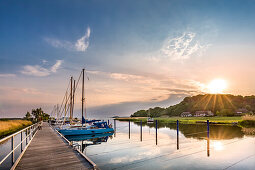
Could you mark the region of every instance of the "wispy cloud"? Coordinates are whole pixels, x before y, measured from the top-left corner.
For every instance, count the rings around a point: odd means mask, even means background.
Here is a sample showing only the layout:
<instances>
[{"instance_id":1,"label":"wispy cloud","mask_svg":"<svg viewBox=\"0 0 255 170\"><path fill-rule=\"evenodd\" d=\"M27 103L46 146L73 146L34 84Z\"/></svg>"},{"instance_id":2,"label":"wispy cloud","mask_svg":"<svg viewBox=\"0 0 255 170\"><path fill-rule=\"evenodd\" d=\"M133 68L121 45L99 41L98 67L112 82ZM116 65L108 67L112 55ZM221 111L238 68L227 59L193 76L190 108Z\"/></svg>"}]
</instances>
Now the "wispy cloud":
<instances>
[{"instance_id":1,"label":"wispy cloud","mask_svg":"<svg viewBox=\"0 0 255 170\"><path fill-rule=\"evenodd\" d=\"M0 74L0 78L3 77L3 78L10 77L15 77L17 75L13 74Z\"/></svg>"},{"instance_id":2,"label":"wispy cloud","mask_svg":"<svg viewBox=\"0 0 255 170\"><path fill-rule=\"evenodd\" d=\"M182 35L174 38L169 38L164 42L162 47L161 49L161 53L162 53L164 57L174 60L181 60L188 59L192 56L196 55L200 56L208 47L208 45L201 45L201 43L195 38L197 37L196 33L190 32L184 32Z\"/></svg>"},{"instance_id":3,"label":"wispy cloud","mask_svg":"<svg viewBox=\"0 0 255 170\"><path fill-rule=\"evenodd\" d=\"M52 71L50 72L54 72L54 73L58 70L61 65L63 61L64 60L57 60L55 64L52 66L50 70Z\"/></svg>"},{"instance_id":4,"label":"wispy cloud","mask_svg":"<svg viewBox=\"0 0 255 170\"><path fill-rule=\"evenodd\" d=\"M89 39L91 31L89 27L88 26L86 34L84 36L77 40L76 44L75 42L75 47L77 51L84 51L82 52L86 51L87 47L88 49L89 43Z\"/></svg>"},{"instance_id":5,"label":"wispy cloud","mask_svg":"<svg viewBox=\"0 0 255 170\"><path fill-rule=\"evenodd\" d=\"M86 31L85 35L80 38L75 42L71 42L66 40L60 40L52 38L44 38L45 41L49 44L56 48L64 48L71 51L78 51L85 52L89 46L89 40L91 32L91 30L89 26Z\"/></svg>"},{"instance_id":6,"label":"wispy cloud","mask_svg":"<svg viewBox=\"0 0 255 170\"><path fill-rule=\"evenodd\" d=\"M63 60L57 60L55 64L52 67L48 68L43 67L39 65L27 65L23 67L23 70L21 70L21 73L27 75L37 76L41 77L50 75L51 73L55 73L60 67L63 62Z\"/></svg>"}]
</instances>

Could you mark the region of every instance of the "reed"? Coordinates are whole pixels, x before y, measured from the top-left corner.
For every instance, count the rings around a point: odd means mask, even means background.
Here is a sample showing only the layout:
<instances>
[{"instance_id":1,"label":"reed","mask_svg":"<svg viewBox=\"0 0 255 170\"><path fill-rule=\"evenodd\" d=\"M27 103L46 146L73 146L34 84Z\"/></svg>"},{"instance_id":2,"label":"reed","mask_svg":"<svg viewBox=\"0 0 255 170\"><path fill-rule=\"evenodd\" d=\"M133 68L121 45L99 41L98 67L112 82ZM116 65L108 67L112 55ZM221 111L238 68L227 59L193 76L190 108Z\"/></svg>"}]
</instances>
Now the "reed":
<instances>
[{"instance_id":1,"label":"reed","mask_svg":"<svg viewBox=\"0 0 255 170\"><path fill-rule=\"evenodd\" d=\"M246 116L242 116L242 122L241 120L240 124L242 127L247 127L247 128L251 127L255 127L255 116L251 115L244 115Z\"/></svg>"},{"instance_id":2,"label":"reed","mask_svg":"<svg viewBox=\"0 0 255 170\"><path fill-rule=\"evenodd\" d=\"M244 115L246 116L242 116L242 120L246 120L255 121L255 116L251 115Z\"/></svg>"},{"instance_id":3,"label":"reed","mask_svg":"<svg viewBox=\"0 0 255 170\"><path fill-rule=\"evenodd\" d=\"M3 137L11 134L28 126L32 124L32 122L27 120L0 120L0 138L4 138Z\"/></svg>"}]
</instances>

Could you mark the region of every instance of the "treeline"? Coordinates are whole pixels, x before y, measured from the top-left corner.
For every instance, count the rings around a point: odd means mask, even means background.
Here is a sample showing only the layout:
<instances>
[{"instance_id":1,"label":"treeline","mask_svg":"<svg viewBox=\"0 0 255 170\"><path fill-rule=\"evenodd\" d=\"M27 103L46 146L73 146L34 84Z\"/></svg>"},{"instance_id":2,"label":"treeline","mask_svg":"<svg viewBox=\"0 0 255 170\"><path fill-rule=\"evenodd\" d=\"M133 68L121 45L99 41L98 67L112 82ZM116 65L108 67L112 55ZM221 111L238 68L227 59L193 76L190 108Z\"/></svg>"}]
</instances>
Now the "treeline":
<instances>
[{"instance_id":1,"label":"treeline","mask_svg":"<svg viewBox=\"0 0 255 170\"><path fill-rule=\"evenodd\" d=\"M43 120L48 120L50 116L50 115L44 112L41 108L36 108L38 109L32 109L31 113L29 112L27 112L24 118L24 119L29 120L35 122Z\"/></svg>"},{"instance_id":2,"label":"treeline","mask_svg":"<svg viewBox=\"0 0 255 170\"><path fill-rule=\"evenodd\" d=\"M151 108L147 110L140 110L131 115L131 117L146 117L150 115L152 117L158 117L166 115L167 116L179 116L183 112L189 112L194 113L197 111L211 111L215 114L221 116L233 116L238 112L254 114L255 112L255 97L254 95L250 96L246 96L244 97L240 95L236 96L228 94L206 94L204 95L200 95L189 97L185 97L183 101L178 104L164 108L159 107Z\"/></svg>"}]
</instances>

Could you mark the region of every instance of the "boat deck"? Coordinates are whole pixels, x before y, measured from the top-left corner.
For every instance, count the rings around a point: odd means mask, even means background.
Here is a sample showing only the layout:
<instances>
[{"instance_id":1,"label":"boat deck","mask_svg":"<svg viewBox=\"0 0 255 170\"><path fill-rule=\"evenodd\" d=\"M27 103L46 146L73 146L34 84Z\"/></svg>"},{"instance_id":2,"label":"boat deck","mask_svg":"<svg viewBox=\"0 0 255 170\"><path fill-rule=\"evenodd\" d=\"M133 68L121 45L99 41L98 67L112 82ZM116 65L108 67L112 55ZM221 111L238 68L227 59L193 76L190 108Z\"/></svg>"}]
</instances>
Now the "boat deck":
<instances>
[{"instance_id":1,"label":"boat deck","mask_svg":"<svg viewBox=\"0 0 255 170\"><path fill-rule=\"evenodd\" d=\"M93 167L77 152L70 146L57 134L54 131L49 125L48 123L43 123L42 130L39 130L29 146L15 169L19 170L24 169L28 170L33 169L59 169L63 170L72 169L77 169L82 170L93 169Z\"/></svg>"}]
</instances>

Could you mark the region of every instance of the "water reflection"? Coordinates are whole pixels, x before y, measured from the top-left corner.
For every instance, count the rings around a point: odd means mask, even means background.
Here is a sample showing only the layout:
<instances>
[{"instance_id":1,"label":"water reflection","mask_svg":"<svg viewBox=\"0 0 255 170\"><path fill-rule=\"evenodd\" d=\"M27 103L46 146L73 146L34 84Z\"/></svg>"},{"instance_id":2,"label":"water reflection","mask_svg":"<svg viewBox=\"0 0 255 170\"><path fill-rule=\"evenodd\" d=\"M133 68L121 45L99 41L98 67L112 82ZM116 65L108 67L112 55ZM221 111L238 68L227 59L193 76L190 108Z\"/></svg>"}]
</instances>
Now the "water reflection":
<instances>
[{"instance_id":1,"label":"water reflection","mask_svg":"<svg viewBox=\"0 0 255 170\"><path fill-rule=\"evenodd\" d=\"M73 139L73 141L79 144L81 150L85 154L97 164L100 169L223 169L241 160L245 160L235 165L241 169L253 169L255 166L255 157L250 157L246 160L246 157L255 154L254 136L247 136L243 129L237 126L215 125L210 125L209 134L206 124L193 125L187 124L178 124L180 125L158 122L150 123L150 124L138 122L123 122L115 121L115 134L110 137L104 136L92 136L80 139Z\"/></svg>"},{"instance_id":2,"label":"water reflection","mask_svg":"<svg viewBox=\"0 0 255 170\"><path fill-rule=\"evenodd\" d=\"M245 134L241 127L236 126L222 125L211 125L210 123L210 139L217 140L228 139L239 138L243 138ZM203 139L207 138L207 125L205 124L179 124L179 130L186 138L190 138ZM177 125L174 123L166 123L158 122L158 128L168 128L173 130L177 130ZM155 123L153 124L151 124L143 123L142 126L147 126L151 128L155 127ZM134 122L134 124L139 125L140 125L140 122Z\"/></svg>"}]
</instances>

